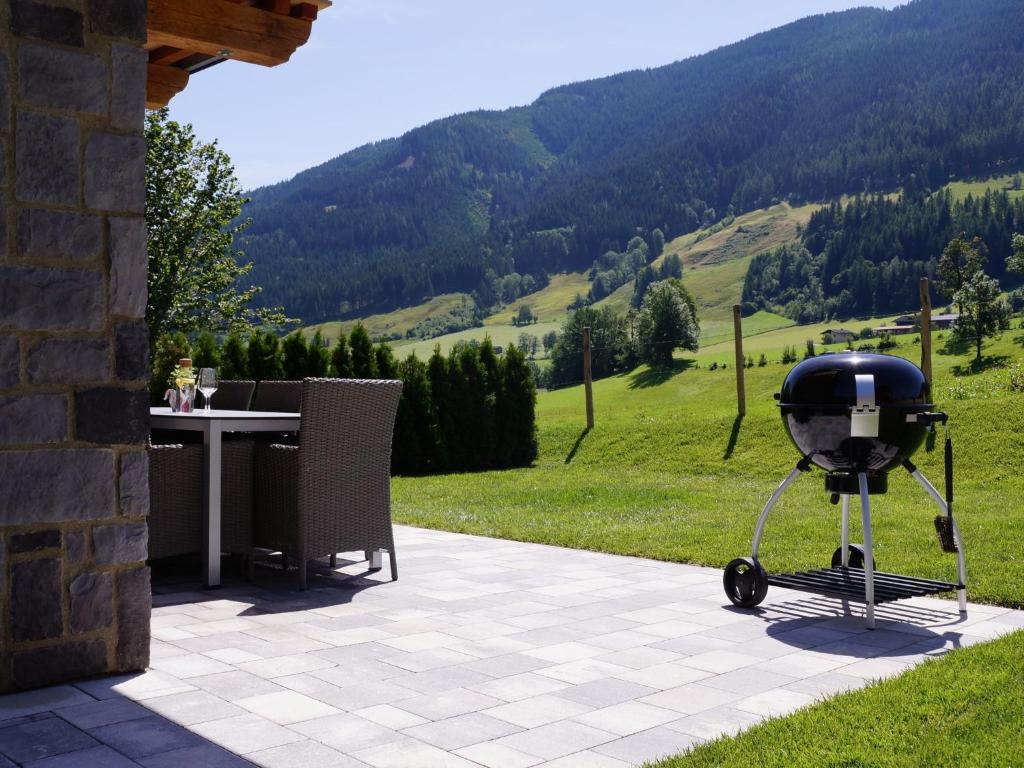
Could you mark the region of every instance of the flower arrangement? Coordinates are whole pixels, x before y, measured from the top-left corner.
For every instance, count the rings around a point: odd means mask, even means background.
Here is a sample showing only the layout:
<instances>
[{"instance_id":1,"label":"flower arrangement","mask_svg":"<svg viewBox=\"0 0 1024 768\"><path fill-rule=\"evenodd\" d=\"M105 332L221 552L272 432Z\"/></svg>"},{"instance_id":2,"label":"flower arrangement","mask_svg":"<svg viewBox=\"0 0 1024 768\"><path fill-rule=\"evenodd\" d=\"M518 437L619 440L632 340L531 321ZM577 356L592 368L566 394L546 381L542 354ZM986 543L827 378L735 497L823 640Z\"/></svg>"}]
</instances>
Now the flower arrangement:
<instances>
[{"instance_id":1,"label":"flower arrangement","mask_svg":"<svg viewBox=\"0 0 1024 768\"><path fill-rule=\"evenodd\" d=\"M191 359L182 358L172 371L168 380L170 387L164 394L164 398L168 403L172 411L186 413L192 412L195 393L196 380L193 374Z\"/></svg>"}]
</instances>

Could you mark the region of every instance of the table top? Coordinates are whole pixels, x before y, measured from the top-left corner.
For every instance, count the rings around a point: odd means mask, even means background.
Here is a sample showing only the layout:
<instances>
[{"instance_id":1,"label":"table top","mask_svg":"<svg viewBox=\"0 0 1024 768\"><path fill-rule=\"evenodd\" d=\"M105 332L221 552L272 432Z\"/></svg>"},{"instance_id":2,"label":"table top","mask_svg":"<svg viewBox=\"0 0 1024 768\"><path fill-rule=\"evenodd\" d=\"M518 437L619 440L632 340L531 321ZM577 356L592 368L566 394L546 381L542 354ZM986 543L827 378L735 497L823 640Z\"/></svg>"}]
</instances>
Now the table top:
<instances>
[{"instance_id":1,"label":"table top","mask_svg":"<svg viewBox=\"0 0 1024 768\"><path fill-rule=\"evenodd\" d=\"M293 431L299 429L300 413L284 412L222 410L211 409L207 414L202 408L188 413L174 412L168 407L150 407L151 422L152 426L193 431L207 431L215 426L218 431Z\"/></svg>"}]
</instances>

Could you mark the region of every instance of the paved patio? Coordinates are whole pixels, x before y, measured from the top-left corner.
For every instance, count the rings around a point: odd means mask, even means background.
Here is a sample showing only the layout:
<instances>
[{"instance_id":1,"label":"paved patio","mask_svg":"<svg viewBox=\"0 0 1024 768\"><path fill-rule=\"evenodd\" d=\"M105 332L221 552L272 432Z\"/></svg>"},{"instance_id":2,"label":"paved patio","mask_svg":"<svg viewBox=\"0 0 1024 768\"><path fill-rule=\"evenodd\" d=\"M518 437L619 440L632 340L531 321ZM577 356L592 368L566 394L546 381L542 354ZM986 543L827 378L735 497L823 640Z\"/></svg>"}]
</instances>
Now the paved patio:
<instances>
[{"instance_id":1,"label":"paved patio","mask_svg":"<svg viewBox=\"0 0 1024 768\"><path fill-rule=\"evenodd\" d=\"M103 679L0 698L0 768L14 765L94 768L204 766L427 768L453 766L622 768L668 754L812 703L817 699L901 672L919 661L1023 627L1024 613L975 604L962 622L951 601L918 599L881 607L878 631L864 631L858 605L849 616L841 602L773 588L757 613L727 608L719 570L425 530L397 527L401 581L364 573L365 563L340 563L339 576L324 569L305 594L294 591L294 579L262 569L255 584L239 582L214 592L185 591L180 584L157 582L153 615L152 670L143 675Z\"/></svg>"}]
</instances>

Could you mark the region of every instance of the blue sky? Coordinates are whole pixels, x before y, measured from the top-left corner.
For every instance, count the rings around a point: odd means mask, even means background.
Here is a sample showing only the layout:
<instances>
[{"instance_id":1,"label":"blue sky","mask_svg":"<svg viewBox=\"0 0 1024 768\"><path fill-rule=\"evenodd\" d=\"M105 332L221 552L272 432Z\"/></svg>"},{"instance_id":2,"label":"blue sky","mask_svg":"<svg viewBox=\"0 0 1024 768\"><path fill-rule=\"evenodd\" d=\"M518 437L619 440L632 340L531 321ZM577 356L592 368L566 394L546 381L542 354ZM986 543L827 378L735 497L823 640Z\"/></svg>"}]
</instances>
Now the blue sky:
<instances>
[{"instance_id":1,"label":"blue sky","mask_svg":"<svg viewBox=\"0 0 1024 768\"><path fill-rule=\"evenodd\" d=\"M336 0L333 7L319 15L309 42L284 65L270 69L230 61L194 76L186 90L171 102L172 118L192 123L203 140L217 140L233 159L242 185L249 188L278 181L366 143L395 136L437 118L480 108L500 108L531 103L544 89L637 68L654 67L695 55L812 14L868 5L892 8L898 2L831 0L464 0Z\"/></svg>"}]
</instances>

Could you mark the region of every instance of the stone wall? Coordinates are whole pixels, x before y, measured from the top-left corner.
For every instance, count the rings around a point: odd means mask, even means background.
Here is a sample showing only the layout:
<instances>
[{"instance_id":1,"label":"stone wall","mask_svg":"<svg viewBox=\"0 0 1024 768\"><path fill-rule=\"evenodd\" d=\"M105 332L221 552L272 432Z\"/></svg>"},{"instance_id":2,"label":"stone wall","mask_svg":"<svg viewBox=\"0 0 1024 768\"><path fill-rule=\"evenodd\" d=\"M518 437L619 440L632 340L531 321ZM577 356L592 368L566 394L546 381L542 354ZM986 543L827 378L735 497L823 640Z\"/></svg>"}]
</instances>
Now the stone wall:
<instances>
[{"instance_id":1,"label":"stone wall","mask_svg":"<svg viewBox=\"0 0 1024 768\"><path fill-rule=\"evenodd\" d=\"M145 0L11 0L0 4L0 690L31 688L71 678L144 668L148 662L150 591L146 565L148 493L146 441L148 428L147 373L145 200L143 123L147 56Z\"/></svg>"}]
</instances>

